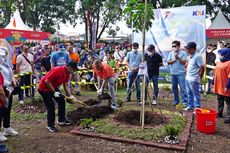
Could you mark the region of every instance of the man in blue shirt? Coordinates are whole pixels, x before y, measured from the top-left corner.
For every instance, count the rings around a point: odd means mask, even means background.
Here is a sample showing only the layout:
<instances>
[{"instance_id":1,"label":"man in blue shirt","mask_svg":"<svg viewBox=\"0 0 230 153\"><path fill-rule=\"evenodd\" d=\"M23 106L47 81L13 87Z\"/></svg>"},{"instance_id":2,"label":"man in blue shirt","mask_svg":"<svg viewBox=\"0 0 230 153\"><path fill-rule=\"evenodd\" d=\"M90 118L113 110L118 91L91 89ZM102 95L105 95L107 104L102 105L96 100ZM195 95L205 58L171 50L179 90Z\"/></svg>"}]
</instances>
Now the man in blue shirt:
<instances>
[{"instance_id":1,"label":"man in blue shirt","mask_svg":"<svg viewBox=\"0 0 230 153\"><path fill-rule=\"evenodd\" d=\"M65 53L65 47L64 45L60 45L59 47L60 49L61 50L55 53L51 56L51 64L52 68L58 66L63 66L65 65L70 61L69 56L67 53L66 51Z\"/></svg>"},{"instance_id":2,"label":"man in blue shirt","mask_svg":"<svg viewBox=\"0 0 230 153\"><path fill-rule=\"evenodd\" d=\"M168 58L167 60L170 68L170 73L172 77L172 89L174 97L173 104L173 106L177 105L180 101L179 98L178 89L178 85L179 85L181 93L182 101L185 107L186 107L187 101L187 94L185 84L185 65L187 57L187 53L185 51L181 50L180 49L180 42L178 41L173 41L172 44L172 51L169 53Z\"/></svg>"},{"instance_id":3,"label":"man in blue shirt","mask_svg":"<svg viewBox=\"0 0 230 153\"><path fill-rule=\"evenodd\" d=\"M194 108L194 107L199 108L201 107L201 98L199 90L200 81L203 76L204 72L204 68L202 58L198 53L196 50L196 46L197 46L195 42L189 42L185 48L186 48L189 55L188 60L186 66L187 66L186 81L186 87L188 95L188 100L187 107L183 110L187 111L195 109Z\"/></svg>"},{"instance_id":4,"label":"man in blue shirt","mask_svg":"<svg viewBox=\"0 0 230 153\"><path fill-rule=\"evenodd\" d=\"M147 53L145 55L145 59L147 64L148 76L146 89L145 94L145 98L147 98L148 84L150 80L152 80L154 88L153 95L153 100L152 104L155 105L157 104L156 99L157 101L158 93L159 89L158 88L159 69L163 64L162 58L160 54L158 54L155 50L155 46L153 45L149 45L147 51Z\"/></svg>"},{"instance_id":5,"label":"man in blue shirt","mask_svg":"<svg viewBox=\"0 0 230 153\"><path fill-rule=\"evenodd\" d=\"M127 54L126 59L128 66L128 78L127 95L128 93L126 101L127 102L131 101L131 90L133 82L135 81L136 87L136 93L137 101L140 102L141 102L140 85L140 79L138 75L139 66L141 63L142 58L142 54L138 51L139 45L140 44L136 43L137 42L133 43L133 50ZM135 80L136 78L136 82Z\"/></svg>"}]
</instances>

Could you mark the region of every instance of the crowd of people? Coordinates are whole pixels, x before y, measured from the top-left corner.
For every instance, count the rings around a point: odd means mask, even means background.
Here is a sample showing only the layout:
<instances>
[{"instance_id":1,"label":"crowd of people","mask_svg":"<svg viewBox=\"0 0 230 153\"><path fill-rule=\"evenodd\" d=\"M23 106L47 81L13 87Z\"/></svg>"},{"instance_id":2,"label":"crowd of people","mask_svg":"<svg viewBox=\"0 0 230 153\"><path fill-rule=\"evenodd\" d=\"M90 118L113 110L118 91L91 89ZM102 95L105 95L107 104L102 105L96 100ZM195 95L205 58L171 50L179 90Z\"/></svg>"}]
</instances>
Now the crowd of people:
<instances>
[{"instance_id":1,"label":"crowd of people","mask_svg":"<svg viewBox=\"0 0 230 153\"><path fill-rule=\"evenodd\" d=\"M24 105L24 98L34 96L36 89L41 96L47 109L47 129L52 132L56 132L55 121L55 101L58 106L58 117L57 124L61 125L69 125L72 123L65 118L65 99L68 98L75 102L78 99L73 95L75 91L76 96L81 96L79 81L84 80L92 83L98 81L97 92L100 96L108 86L109 93L112 99L111 108L116 110L115 87L115 83L120 76L127 76L127 93L126 102L132 101L131 94L134 88L136 91L136 100L138 104L142 103L141 97L140 84L142 77L139 73L139 68L142 63L142 56L146 62L147 71L146 88L144 96L145 100L151 94L152 104L156 106L159 90L158 86L159 74L159 70L163 63L162 56L156 52L154 45L150 44L144 54L139 50L139 44L135 42L130 50L120 45L116 45L113 49L107 46L102 46L100 51L85 50L84 48L78 49L71 45L57 44L53 46L44 46L38 45L34 47L30 47L23 45L19 51L15 49L12 61L9 60L7 48L0 47L0 63L1 67L0 80L0 126L3 119L4 132L0 134L0 141L5 141L7 135L16 135L19 133L10 127L10 113L12 105L13 94L18 94L19 104ZM167 60L172 78L172 85L173 97L172 106L182 103L185 111L191 111L202 106L200 91L200 82L204 73L204 62L197 49L197 44L194 42L190 42L185 46L181 46L180 41L172 41L172 49L169 53ZM210 65L216 65L215 72L211 69L207 69L207 74L213 74L214 78L209 80L209 92L212 92L212 87L214 87L213 92L218 95L218 117L223 117L224 100L226 102L228 115L224 122L230 124L230 49L223 43L221 47L215 54L212 45L208 45L207 50L207 58L206 62ZM148 86L151 81L153 85L151 89L152 94L148 93L149 89ZM62 94L59 85L63 85L66 95ZM17 92L13 90L19 86L24 89ZM181 93L181 103L179 96L179 90Z\"/></svg>"}]
</instances>

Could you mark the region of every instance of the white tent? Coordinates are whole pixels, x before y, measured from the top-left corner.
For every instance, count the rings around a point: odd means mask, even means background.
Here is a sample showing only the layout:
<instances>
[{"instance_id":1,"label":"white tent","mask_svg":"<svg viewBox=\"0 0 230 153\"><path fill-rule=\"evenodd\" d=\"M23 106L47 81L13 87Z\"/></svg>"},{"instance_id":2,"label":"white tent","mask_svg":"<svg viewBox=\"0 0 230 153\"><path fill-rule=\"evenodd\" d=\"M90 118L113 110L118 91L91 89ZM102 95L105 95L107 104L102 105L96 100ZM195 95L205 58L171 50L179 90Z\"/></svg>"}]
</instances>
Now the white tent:
<instances>
[{"instance_id":1,"label":"white tent","mask_svg":"<svg viewBox=\"0 0 230 153\"><path fill-rule=\"evenodd\" d=\"M211 25L208 29L226 29L230 28L230 24L223 14L223 13L220 9L217 15L213 21Z\"/></svg>"},{"instance_id":2,"label":"white tent","mask_svg":"<svg viewBox=\"0 0 230 153\"><path fill-rule=\"evenodd\" d=\"M21 30L33 31L32 28L31 28L24 24L24 23L21 18L19 11L20 10L16 10L14 13L13 18L12 16L10 23L4 28L6 29Z\"/></svg>"}]
</instances>

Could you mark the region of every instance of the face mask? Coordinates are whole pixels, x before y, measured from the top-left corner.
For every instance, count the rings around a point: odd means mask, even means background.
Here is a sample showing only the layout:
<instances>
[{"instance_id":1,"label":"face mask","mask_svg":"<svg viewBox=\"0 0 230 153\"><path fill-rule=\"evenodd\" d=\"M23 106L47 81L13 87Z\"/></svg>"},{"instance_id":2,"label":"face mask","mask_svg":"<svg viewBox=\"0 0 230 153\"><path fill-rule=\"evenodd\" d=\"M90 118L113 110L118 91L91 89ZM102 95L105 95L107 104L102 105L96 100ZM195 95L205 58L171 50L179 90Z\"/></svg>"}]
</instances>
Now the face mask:
<instances>
[{"instance_id":1,"label":"face mask","mask_svg":"<svg viewBox=\"0 0 230 153\"><path fill-rule=\"evenodd\" d=\"M135 54L138 50L136 49L134 49Z\"/></svg>"},{"instance_id":2,"label":"face mask","mask_svg":"<svg viewBox=\"0 0 230 153\"><path fill-rule=\"evenodd\" d=\"M154 55L153 54L152 52L148 51L147 50L147 54L150 56Z\"/></svg>"},{"instance_id":3,"label":"face mask","mask_svg":"<svg viewBox=\"0 0 230 153\"><path fill-rule=\"evenodd\" d=\"M179 48L174 48L176 47L172 48L172 51L176 52L178 49Z\"/></svg>"}]
</instances>

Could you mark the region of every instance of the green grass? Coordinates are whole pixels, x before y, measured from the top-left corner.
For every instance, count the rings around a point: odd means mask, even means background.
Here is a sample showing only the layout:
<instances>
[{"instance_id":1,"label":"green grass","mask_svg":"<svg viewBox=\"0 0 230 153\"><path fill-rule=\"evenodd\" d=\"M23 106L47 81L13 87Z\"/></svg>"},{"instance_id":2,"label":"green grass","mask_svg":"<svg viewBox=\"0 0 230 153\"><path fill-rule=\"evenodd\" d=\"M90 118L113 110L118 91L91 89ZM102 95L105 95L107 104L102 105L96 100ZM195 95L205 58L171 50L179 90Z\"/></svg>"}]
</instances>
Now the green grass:
<instances>
[{"instance_id":1,"label":"green grass","mask_svg":"<svg viewBox=\"0 0 230 153\"><path fill-rule=\"evenodd\" d=\"M147 129L141 130L141 128L132 128L120 127L114 124L113 125L112 118L111 116L103 119L99 119L92 123L92 126L94 126L96 130L96 132L101 133L108 134L121 137L135 139L141 139L155 141L161 139L165 136L166 136L165 130L165 126L160 127L156 128ZM186 122L186 119L183 117L174 113L167 111L163 111L164 114L167 114L171 116L171 118L169 122L169 124L173 126L180 131L180 134L183 130ZM159 110L155 110L153 111L157 111Z\"/></svg>"}]
</instances>

